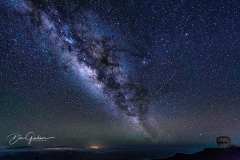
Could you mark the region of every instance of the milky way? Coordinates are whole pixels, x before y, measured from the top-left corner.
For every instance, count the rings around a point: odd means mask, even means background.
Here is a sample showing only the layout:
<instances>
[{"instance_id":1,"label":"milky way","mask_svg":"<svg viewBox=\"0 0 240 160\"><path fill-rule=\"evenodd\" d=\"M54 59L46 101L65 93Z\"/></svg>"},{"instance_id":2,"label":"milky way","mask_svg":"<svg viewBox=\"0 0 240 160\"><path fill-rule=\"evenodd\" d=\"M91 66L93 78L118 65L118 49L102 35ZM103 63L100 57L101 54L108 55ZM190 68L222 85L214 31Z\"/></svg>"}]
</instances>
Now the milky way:
<instances>
[{"instance_id":1,"label":"milky way","mask_svg":"<svg viewBox=\"0 0 240 160\"><path fill-rule=\"evenodd\" d=\"M42 7L36 7L38 2L30 1L21 1L19 5L21 6L19 10L27 23L30 30L35 30L37 36L42 37L42 40L46 40L62 63L64 65L73 69L75 73L89 80L98 89L99 89L113 101L118 109L122 110L125 114L131 118L134 118L134 121L137 125L142 126L147 133L154 138L158 135L147 118L149 107L149 100L148 91L144 85L130 80L126 72L124 72L122 67L123 65L122 59L126 54L131 55L131 52L126 52L120 44L110 35L102 34L98 35L93 31L94 17L95 15L82 9L79 12L72 2L66 3L65 10L61 11L57 10L55 4L41 1ZM65 12L70 11L68 17L66 17L60 12Z\"/></svg>"},{"instance_id":2,"label":"milky way","mask_svg":"<svg viewBox=\"0 0 240 160\"><path fill-rule=\"evenodd\" d=\"M61 146L70 142L77 145L78 142L84 144L94 141L99 142L123 144L150 143L165 143L169 144L180 143L208 143L215 144L215 136L226 135L239 142L240 99L239 98L240 78L239 34L240 2L236 0L217 1L163 0L71 0L5 0L0 2L1 23L0 72L1 96L0 125L6 135L16 132L16 128L25 132L38 130L61 137L57 141ZM4 139L4 145L9 143Z\"/></svg>"}]
</instances>

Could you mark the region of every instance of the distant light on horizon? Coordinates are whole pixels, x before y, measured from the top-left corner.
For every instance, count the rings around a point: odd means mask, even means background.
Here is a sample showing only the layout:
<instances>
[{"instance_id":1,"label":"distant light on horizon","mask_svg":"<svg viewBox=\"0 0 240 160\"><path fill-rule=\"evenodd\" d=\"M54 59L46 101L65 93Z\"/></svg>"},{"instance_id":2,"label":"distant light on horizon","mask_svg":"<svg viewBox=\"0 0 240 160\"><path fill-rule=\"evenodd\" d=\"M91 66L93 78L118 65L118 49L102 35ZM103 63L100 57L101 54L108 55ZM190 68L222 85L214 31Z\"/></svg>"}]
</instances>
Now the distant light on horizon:
<instances>
[{"instance_id":1,"label":"distant light on horizon","mask_svg":"<svg viewBox=\"0 0 240 160\"><path fill-rule=\"evenodd\" d=\"M93 145L95 146L90 146L91 149L99 149L99 146Z\"/></svg>"}]
</instances>

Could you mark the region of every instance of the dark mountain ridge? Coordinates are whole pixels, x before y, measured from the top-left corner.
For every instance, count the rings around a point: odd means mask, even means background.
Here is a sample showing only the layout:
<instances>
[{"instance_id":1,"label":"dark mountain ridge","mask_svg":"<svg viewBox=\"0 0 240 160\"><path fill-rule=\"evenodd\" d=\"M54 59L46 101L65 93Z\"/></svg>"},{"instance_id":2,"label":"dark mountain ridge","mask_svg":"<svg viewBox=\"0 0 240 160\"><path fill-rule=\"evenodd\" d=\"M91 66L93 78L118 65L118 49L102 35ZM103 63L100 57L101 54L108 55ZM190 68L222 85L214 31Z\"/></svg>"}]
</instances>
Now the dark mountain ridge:
<instances>
[{"instance_id":1,"label":"dark mountain ridge","mask_svg":"<svg viewBox=\"0 0 240 160\"><path fill-rule=\"evenodd\" d=\"M178 153L173 156L168 158L160 159L158 160L240 160L240 147L236 147L232 148L206 148L202 151L191 154L186 154Z\"/></svg>"}]
</instances>

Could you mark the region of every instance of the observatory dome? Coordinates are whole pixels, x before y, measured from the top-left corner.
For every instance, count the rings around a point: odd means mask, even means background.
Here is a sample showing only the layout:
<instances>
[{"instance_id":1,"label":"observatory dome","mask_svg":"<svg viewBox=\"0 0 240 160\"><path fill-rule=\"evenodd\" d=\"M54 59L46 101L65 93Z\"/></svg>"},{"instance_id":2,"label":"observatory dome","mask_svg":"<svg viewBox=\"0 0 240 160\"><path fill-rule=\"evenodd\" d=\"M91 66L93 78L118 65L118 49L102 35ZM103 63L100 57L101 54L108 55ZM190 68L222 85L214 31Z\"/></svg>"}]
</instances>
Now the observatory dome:
<instances>
[{"instance_id":1,"label":"observatory dome","mask_svg":"<svg viewBox=\"0 0 240 160\"><path fill-rule=\"evenodd\" d=\"M216 141L217 145L217 148L226 148L230 147L231 141L230 137L224 136L219 136L221 137L217 137Z\"/></svg>"}]
</instances>

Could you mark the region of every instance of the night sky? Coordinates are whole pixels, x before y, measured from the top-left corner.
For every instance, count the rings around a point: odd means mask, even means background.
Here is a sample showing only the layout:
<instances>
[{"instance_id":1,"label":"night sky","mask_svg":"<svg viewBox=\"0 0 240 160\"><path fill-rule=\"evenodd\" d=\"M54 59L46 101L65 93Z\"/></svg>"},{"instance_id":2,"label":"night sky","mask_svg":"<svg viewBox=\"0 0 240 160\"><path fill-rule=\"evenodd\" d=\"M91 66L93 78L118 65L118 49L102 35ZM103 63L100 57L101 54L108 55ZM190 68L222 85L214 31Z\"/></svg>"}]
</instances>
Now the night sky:
<instances>
[{"instance_id":1,"label":"night sky","mask_svg":"<svg viewBox=\"0 0 240 160\"><path fill-rule=\"evenodd\" d=\"M230 137L240 145L240 0L203 0L199 1L181 0L101 0L1 0L0 5L1 26L0 33L1 42L0 51L0 147L9 146L7 136L13 133L24 135L31 131L42 136L56 138L43 142L31 142L32 146L73 146L97 144L102 145L154 144L177 145L181 144L215 146L215 137L225 135ZM15 145L28 145L23 140Z\"/></svg>"}]
</instances>

